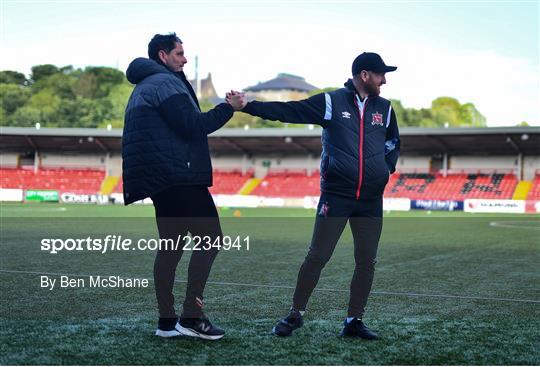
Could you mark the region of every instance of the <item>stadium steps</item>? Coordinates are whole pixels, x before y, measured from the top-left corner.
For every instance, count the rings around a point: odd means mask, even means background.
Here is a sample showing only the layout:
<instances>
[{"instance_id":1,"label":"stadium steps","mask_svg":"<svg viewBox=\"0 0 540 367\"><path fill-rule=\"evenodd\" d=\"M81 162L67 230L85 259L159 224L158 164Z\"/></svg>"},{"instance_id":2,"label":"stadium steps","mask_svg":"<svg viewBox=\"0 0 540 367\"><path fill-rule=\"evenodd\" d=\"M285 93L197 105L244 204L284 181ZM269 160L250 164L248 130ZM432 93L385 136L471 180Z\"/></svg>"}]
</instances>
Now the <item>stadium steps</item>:
<instances>
[{"instance_id":1,"label":"stadium steps","mask_svg":"<svg viewBox=\"0 0 540 367\"><path fill-rule=\"evenodd\" d=\"M238 192L238 194L243 195L248 195L259 185L262 180L263 179L257 178L254 178L247 180Z\"/></svg>"},{"instance_id":2,"label":"stadium steps","mask_svg":"<svg viewBox=\"0 0 540 367\"><path fill-rule=\"evenodd\" d=\"M108 176L102 181L100 189L100 194L104 195L108 195L112 193L114 189L117 185L121 177L117 176Z\"/></svg>"},{"instance_id":3,"label":"stadium steps","mask_svg":"<svg viewBox=\"0 0 540 367\"><path fill-rule=\"evenodd\" d=\"M529 192L533 185L532 181L520 181L516 187L512 197L513 200L526 200Z\"/></svg>"}]
</instances>

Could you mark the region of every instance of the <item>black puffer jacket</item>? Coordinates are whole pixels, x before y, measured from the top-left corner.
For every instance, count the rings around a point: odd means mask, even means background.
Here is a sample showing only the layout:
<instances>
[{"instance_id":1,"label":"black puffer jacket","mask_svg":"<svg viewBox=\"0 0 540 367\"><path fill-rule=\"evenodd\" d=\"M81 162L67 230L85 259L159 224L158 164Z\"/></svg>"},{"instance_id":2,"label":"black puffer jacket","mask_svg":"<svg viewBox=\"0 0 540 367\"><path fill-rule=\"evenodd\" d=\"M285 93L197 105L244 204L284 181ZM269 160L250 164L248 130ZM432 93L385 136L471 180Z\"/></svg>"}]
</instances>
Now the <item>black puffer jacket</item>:
<instances>
[{"instance_id":1,"label":"black puffer jacket","mask_svg":"<svg viewBox=\"0 0 540 367\"><path fill-rule=\"evenodd\" d=\"M172 186L185 185L195 185L212 186L212 169L208 145L207 135L223 126L232 116L234 111L230 105L224 103L205 113L201 113L197 99L183 72L174 73L151 59L137 58L129 66L126 73L128 80L136 86L130 98L126 109L122 145L124 200L126 205L153 195Z\"/></svg>"},{"instance_id":2,"label":"black puffer jacket","mask_svg":"<svg viewBox=\"0 0 540 367\"><path fill-rule=\"evenodd\" d=\"M390 173L394 172L399 154L400 144L398 127L395 114L391 107L390 101L378 96L367 97L364 101L361 101L350 79L343 88L327 93L318 94L302 101L284 102L250 102L242 111L265 119L278 120L285 122L319 124L324 128L322 134L321 179L321 191L359 199L381 198Z\"/></svg>"}]
</instances>

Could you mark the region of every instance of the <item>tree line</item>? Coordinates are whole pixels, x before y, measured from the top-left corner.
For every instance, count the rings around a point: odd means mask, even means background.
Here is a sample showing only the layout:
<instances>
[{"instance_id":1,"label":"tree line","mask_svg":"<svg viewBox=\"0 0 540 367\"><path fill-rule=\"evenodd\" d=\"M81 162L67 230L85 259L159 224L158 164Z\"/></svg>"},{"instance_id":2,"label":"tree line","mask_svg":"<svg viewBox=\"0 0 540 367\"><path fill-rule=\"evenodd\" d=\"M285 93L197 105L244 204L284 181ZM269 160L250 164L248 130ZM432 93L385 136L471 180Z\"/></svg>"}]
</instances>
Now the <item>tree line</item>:
<instances>
[{"instance_id":1,"label":"tree line","mask_svg":"<svg viewBox=\"0 0 540 367\"><path fill-rule=\"evenodd\" d=\"M33 126L37 123L44 127L106 127L109 123L114 127L122 127L125 107L133 87L126 79L124 73L116 69L107 67L88 67L84 69L75 69L71 66L58 67L51 64L32 66L30 78L26 78L24 74L14 71L0 71L0 96L2 103L0 110L0 126Z\"/></svg>"},{"instance_id":2,"label":"tree line","mask_svg":"<svg viewBox=\"0 0 540 367\"><path fill-rule=\"evenodd\" d=\"M82 127L91 128L112 126L114 129L123 127L124 110L134 86L127 81L123 72L109 67L87 67L83 69L76 69L71 66L58 67L54 65L47 64L33 66L29 78L17 71L0 71L0 126L16 126L23 127L34 126L37 122L43 127ZM461 104L457 99L450 97L439 97L433 101L430 108L405 108L399 100L391 100L400 126L442 127L471 126L479 127L486 126L486 119L472 103ZM269 121L241 113L235 113L234 118L225 126L232 127L282 127L282 123ZM213 107L209 100L200 100L202 110L206 111ZM310 95L324 91L329 91L336 88L328 88L314 91Z\"/></svg>"}]
</instances>

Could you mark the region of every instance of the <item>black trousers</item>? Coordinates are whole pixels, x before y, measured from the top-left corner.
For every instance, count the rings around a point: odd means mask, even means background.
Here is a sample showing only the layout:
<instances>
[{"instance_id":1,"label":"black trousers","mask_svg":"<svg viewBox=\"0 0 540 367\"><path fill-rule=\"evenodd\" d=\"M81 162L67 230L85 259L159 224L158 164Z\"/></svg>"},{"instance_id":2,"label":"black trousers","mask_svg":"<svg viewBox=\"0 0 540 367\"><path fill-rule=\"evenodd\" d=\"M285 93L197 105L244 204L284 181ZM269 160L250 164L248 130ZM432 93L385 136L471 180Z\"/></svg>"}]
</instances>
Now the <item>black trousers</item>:
<instances>
[{"instance_id":1,"label":"black trousers","mask_svg":"<svg viewBox=\"0 0 540 367\"><path fill-rule=\"evenodd\" d=\"M203 186L175 186L152 196L160 239L169 239L176 243L178 236L183 239L188 232L193 236L202 237L209 236L212 242L223 235L216 207L208 188ZM160 318L176 318L173 290L176 269L183 253L184 240L182 240L177 248L170 246L160 248L157 253L154 264L154 280ZM210 248L212 249L192 251L188 269L186 295L184 300L182 317L194 318L203 316L203 292L213 263L218 251L216 247Z\"/></svg>"},{"instance_id":2,"label":"black trousers","mask_svg":"<svg viewBox=\"0 0 540 367\"><path fill-rule=\"evenodd\" d=\"M372 200L358 200L327 193L322 193L318 206L316 219L311 244L308 252L298 274L297 283L293 299L293 307L301 311L305 310L308 301L319 279L322 270L331 257L337 243L348 221L349 222L353 237L355 266L350 287L350 295L348 311L348 316L362 318L373 281L378 245L382 229L382 197Z\"/></svg>"}]
</instances>

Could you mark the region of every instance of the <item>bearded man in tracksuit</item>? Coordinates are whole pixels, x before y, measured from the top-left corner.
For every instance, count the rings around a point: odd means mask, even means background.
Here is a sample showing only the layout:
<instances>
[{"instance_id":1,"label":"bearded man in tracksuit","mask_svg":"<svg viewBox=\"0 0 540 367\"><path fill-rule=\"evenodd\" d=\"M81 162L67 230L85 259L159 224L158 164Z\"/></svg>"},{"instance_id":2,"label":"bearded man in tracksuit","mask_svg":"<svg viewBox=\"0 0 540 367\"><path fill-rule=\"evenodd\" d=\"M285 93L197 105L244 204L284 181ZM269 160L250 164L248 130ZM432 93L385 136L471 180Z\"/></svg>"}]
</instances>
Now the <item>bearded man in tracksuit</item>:
<instances>
[{"instance_id":1,"label":"bearded man in tracksuit","mask_svg":"<svg viewBox=\"0 0 540 367\"><path fill-rule=\"evenodd\" d=\"M353 79L349 79L343 88L327 93L318 94L302 101L284 102L249 102L242 111L265 119L296 123L313 123L322 125L321 192L311 245L299 272L291 309L288 315L274 326L273 333L278 336L289 336L296 329L303 325L303 317L308 300L318 281L322 269L329 260L345 226L349 222L354 240L355 268L350 287L350 297L348 311L341 335L358 337L366 339L376 339L377 335L366 327L362 320L372 284L378 244L382 228L383 193L390 174L394 172L399 153L399 133L395 114L389 101L379 96L381 85L385 84L385 73L395 71L397 67L387 66L379 55L374 53L362 53L354 61L352 67ZM245 95L237 92L227 94L227 101L245 100Z\"/></svg>"},{"instance_id":2,"label":"bearded man in tracksuit","mask_svg":"<svg viewBox=\"0 0 540 367\"><path fill-rule=\"evenodd\" d=\"M189 231L193 237L216 239L223 236L217 211L208 187L212 185L212 170L207 135L220 128L244 105L221 103L206 113L201 112L196 94L183 73L183 67L187 61L181 40L173 33L168 35L154 35L148 46L148 58L137 58L129 66L126 73L127 79L136 86L129 100L126 110L122 144L124 199L126 205L150 196L153 201L160 238L175 241L179 237L184 238ZM169 244L158 249L154 265L154 278L159 317L156 335L162 337L173 337L183 335L212 340L219 339L224 336L224 331L210 322L203 312L203 292L217 251L216 247L192 253L188 269L186 293L182 315L178 318L174 308L173 288L176 268L182 255L184 242L179 240L179 248Z\"/></svg>"}]
</instances>

